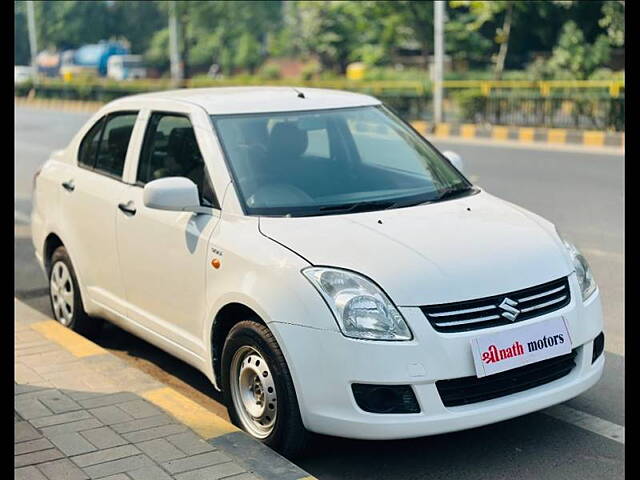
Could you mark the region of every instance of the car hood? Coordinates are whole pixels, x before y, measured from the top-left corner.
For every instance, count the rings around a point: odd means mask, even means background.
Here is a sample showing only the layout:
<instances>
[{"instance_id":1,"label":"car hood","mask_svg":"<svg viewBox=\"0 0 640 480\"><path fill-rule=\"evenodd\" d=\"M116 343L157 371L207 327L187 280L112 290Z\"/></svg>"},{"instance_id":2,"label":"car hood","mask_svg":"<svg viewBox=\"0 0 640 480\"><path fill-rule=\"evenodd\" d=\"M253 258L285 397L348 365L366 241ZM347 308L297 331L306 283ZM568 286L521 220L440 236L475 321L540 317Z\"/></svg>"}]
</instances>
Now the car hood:
<instances>
[{"instance_id":1,"label":"car hood","mask_svg":"<svg viewBox=\"0 0 640 480\"><path fill-rule=\"evenodd\" d=\"M418 206L373 212L313 217L284 218L260 217L260 231L266 236L295 252L314 265L329 266L352 270L373 279L398 306L414 306L453 302L495 295L534 286L569 274L574 269L551 224L532 213L483 192L463 198Z\"/></svg>"}]
</instances>

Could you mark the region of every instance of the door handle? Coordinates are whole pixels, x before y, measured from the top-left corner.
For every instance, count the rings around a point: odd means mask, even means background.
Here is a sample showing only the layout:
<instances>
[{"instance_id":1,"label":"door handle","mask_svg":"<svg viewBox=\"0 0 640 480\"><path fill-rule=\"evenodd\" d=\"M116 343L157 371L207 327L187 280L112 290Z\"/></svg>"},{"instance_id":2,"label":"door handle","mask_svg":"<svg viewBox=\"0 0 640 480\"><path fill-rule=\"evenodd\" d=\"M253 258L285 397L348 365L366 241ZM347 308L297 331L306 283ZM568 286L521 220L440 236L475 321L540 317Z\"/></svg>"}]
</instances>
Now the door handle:
<instances>
[{"instance_id":1,"label":"door handle","mask_svg":"<svg viewBox=\"0 0 640 480\"><path fill-rule=\"evenodd\" d=\"M69 192L73 192L75 188L75 186L72 179L68 181L62 182L62 187Z\"/></svg>"},{"instance_id":2,"label":"door handle","mask_svg":"<svg viewBox=\"0 0 640 480\"><path fill-rule=\"evenodd\" d=\"M131 202L125 203L119 203L118 206L119 209L126 214L131 215L135 215L136 211L137 211L135 207L133 206L133 202L129 201Z\"/></svg>"}]
</instances>

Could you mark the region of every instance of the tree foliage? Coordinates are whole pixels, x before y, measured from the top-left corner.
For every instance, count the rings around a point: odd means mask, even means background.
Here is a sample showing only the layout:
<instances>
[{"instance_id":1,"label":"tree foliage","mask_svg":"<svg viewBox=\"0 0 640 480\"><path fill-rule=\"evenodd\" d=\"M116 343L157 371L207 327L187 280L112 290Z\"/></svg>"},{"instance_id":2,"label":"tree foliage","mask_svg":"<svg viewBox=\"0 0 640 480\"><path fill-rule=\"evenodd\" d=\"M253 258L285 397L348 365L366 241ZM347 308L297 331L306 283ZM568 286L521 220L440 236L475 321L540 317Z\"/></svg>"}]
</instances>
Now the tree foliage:
<instances>
[{"instance_id":1,"label":"tree foliage","mask_svg":"<svg viewBox=\"0 0 640 480\"><path fill-rule=\"evenodd\" d=\"M288 57L319 60L323 71L343 73L349 63L356 61L379 67L392 65L398 56L410 53L422 57L422 65L433 52L433 2L394 0L334 1L287 0L195 1L176 1L180 30L180 43L187 73L206 72L211 64L218 64L223 73L256 72L269 57ZM446 3L445 52L455 61L465 61L473 68L493 67L497 77L506 69L524 68L537 56L549 57L534 64L543 75L560 74L583 78L605 63L612 48L624 47L624 1L469 1L453 0ZM162 71L169 69L168 1L118 1L44 0L35 3L38 43L40 50L50 47L61 50L112 38L124 38L129 42L133 53L144 53L148 63ZM29 62L29 50L24 0L15 3L15 62L24 64Z\"/></svg>"}]
</instances>

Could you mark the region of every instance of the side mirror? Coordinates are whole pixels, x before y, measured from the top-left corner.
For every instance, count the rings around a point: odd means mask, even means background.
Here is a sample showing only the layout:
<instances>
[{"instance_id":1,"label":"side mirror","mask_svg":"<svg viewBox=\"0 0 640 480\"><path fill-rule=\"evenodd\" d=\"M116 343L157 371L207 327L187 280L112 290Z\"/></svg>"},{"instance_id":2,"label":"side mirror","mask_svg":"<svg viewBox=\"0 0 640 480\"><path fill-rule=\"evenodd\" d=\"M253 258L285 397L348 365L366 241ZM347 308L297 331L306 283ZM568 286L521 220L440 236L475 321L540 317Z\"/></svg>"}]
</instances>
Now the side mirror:
<instances>
[{"instance_id":1,"label":"side mirror","mask_svg":"<svg viewBox=\"0 0 640 480\"><path fill-rule=\"evenodd\" d=\"M464 174L464 169L465 171L463 160L461 156L455 152L451 151L444 151L443 154L460 172Z\"/></svg>"},{"instance_id":2,"label":"side mirror","mask_svg":"<svg viewBox=\"0 0 640 480\"><path fill-rule=\"evenodd\" d=\"M146 207L155 209L173 211L188 211L198 213L210 213L200 206L199 196L197 187L194 182L187 178L183 177L166 177L149 182L144 186L143 195L143 202Z\"/></svg>"}]
</instances>

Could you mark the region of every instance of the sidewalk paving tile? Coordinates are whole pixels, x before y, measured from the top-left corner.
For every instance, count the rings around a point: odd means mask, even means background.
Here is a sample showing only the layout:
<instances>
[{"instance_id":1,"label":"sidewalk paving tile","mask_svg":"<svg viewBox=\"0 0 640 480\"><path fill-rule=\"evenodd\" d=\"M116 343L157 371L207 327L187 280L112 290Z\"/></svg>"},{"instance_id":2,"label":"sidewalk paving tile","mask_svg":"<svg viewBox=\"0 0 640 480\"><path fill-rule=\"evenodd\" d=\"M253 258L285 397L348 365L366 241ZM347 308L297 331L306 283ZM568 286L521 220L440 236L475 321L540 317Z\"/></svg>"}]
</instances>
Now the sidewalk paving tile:
<instances>
[{"instance_id":1,"label":"sidewalk paving tile","mask_svg":"<svg viewBox=\"0 0 640 480\"><path fill-rule=\"evenodd\" d=\"M171 473L178 473L227 462L231 461L231 458L220 452L214 451L188 457L183 459L180 459L162 463L162 466Z\"/></svg>"},{"instance_id":2,"label":"sidewalk paving tile","mask_svg":"<svg viewBox=\"0 0 640 480\"><path fill-rule=\"evenodd\" d=\"M42 436L29 422L25 421L19 421L14 424L14 441L15 443L38 439L42 437Z\"/></svg>"},{"instance_id":3,"label":"sidewalk paving tile","mask_svg":"<svg viewBox=\"0 0 640 480\"><path fill-rule=\"evenodd\" d=\"M130 421L135 419L133 417L121 409L116 406L111 405L109 406L100 407L89 409L89 412L104 424L109 425Z\"/></svg>"},{"instance_id":4,"label":"sidewalk paving tile","mask_svg":"<svg viewBox=\"0 0 640 480\"><path fill-rule=\"evenodd\" d=\"M226 462L228 463L221 464L179 474L175 476L176 480L216 480L231 476L233 474L246 472L243 468L232 462Z\"/></svg>"},{"instance_id":5,"label":"sidewalk paving tile","mask_svg":"<svg viewBox=\"0 0 640 480\"><path fill-rule=\"evenodd\" d=\"M119 434L123 434L169 424L174 422L167 414L162 414L156 416L113 425L110 427Z\"/></svg>"},{"instance_id":6,"label":"sidewalk paving tile","mask_svg":"<svg viewBox=\"0 0 640 480\"><path fill-rule=\"evenodd\" d=\"M81 470L66 458L42 464L37 467L48 479L55 480L87 480L89 477Z\"/></svg>"},{"instance_id":7,"label":"sidewalk paving tile","mask_svg":"<svg viewBox=\"0 0 640 480\"><path fill-rule=\"evenodd\" d=\"M70 412L39 417L31 419L30 422L34 427L38 428L56 425L81 420L92 418L91 414L84 410L79 410Z\"/></svg>"},{"instance_id":8,"label":"sidewalk paving tile","mask_svg":"<svg viewBox=\"0 0 640 480\"><path fill-rule=\"evenodd\" d=\"M175 423L156 427L129 433L123 434L121 435L131 442L136 443L163 437L173 434L187 431L187 427L180 424Z\"/></svg>"},{"instance_id":9,"label":"sidewalk paving tile","mask_svg":"<svg viewBox=\"0 0 640 480\"><path fill-rule=\"evenodd\" d=\"M139 449L133 445L127 444L127 445L115 447L98 451L77 456L72 458L73 462L77 465L82 468L93 465L116 460L137 455L141 453Z\"/></svg>"},{"instance_id":10,"label":"sidewalk paving tile","mask_svg":"<svg viewBox=\"0 0 640 480\"><path fill-rule=\"evenodd\" d=\"M163 462L183 458L187 455L163 438L159 438L138 443L136 445L139 449L148 455L149 457L158 462Z\"/></svg>"},{"instance_id":11,"label":"sidewalk paving tile","mask_svg":"<svg viewBox=\"0 0 640 480\"><path fill-rule=\"evenodd\" d=\"M29 465L33 465L46 462L52 460L54 460L65 457L59 450L53 449L42 450L35 452L29 453L21 455L14 455L14 466L15 468Z\"/></svg>"},{"instance_id":12,"label":"sidewalk paving tile","mask_svg":"<svg viewBox=\"0 0 640 480\"><path fill-rule=\"evenodd\" d=\"M119 473L123 473L141 469L142 468L156 465L148 456L141 454L140 455L132 456L108 462L101 463L83 468L84 471L92 478L98 478Z\"/></svg>"},{"instance_id":13,"label":"sidewalk paving tile","mask_svg":"<svg viewBox=\"0 0 640 480\"><path fill-rule=\"evenodd\" d=\"M78 432L83 430L87 430L103 426L99 421L93 418L83 420L42 428L41 430L44 436L49 437L65 433Z\"/></svg>"},{"instance_id":14,"label":"sidewalk paving tile","mask_svg":"<svg viewBox=\"0 0 640 480\"><path fill-rule=\"evenodd\" d=\"M31 419L41 417L46 417L52 415L53 413L50 409L46 407L43 403L36 399L25 399L27 400L14 401L14 409L22 418L27 419Z\"/></svg>"},{"instance_id":15,"label":"sidewalk paving tile","mask_svg":"<svg viewBox=\"0 0 640 480\"><path fill-rule=\"evenodd\" d=\"M95 451L96 447L79 434L80 433L68 433L49 437L49 440L61 451L67 456L77 455Z\"/></svg>"},{"instance_id":16,"label":"sidewalk paving tile","mask_svg":"<svg viewBox=\"0 0 640 480\"><path fill-rule=\"evenodd\" d=\"M80 434L84 437L92 444L99 449L105 449L126 444L129 443L109 427L100 427L95 429L84 431Z\"/></svg>"},{"instance_id":17,"label":"sidewalk paving tile","mask_svg":"<svg viewBox=\"0 0 640 480\"><path fill-rule=\"evenodd\" d=\"M136 419L146 418L162 414L162 411L148 402L144 400L135 400L131 401L117 404L117 407L126 412L131 416Z\"/></svg>"},{"instance_id":18,"label":"sidewalk paving tile","mask_svg":"<svg viewBox=\"0 0 640 480\"><path fill-rule=\"evenodd\" d=\"M28 466L26 467L18 468L14 470L14 480L48 480L38 469L33 466Z\"/></svg>"},{"instance_id":19,"label":"sidewalk paving tile","mask_svg":"<svg viewBox=\"0 0 640 480\"><path fill-rule=\"evenodd\" d=\"M166 440L173 444L187 455L191 455L203 453L214 450L214 447L193 433L194 432L186 432L177 434L166 437Z\"/></svg>"},{"instance_id":20,"label":"sidewalk paving tile","mask_svg":"<svg viewBox=\"0 0 640 480\"><path fill-rule=\"evenodd\" d=\"M128 472L129 476L134 480L172 480L173 478L163 470L156 466L151 466Z\"/></svg>"},{"instance_id":21,"label":"sidewalk paving tile","mask_svg":"<svg viewBox=\"0 0 640 480\"><path fill-rule=\"evenodd\" d=\"M28 453L54 448L54 445L45 438L43 437L33 440L14 444L14 455L18 455Z\"/></svg>"}]
</instances>

